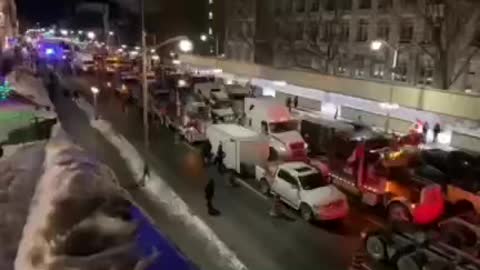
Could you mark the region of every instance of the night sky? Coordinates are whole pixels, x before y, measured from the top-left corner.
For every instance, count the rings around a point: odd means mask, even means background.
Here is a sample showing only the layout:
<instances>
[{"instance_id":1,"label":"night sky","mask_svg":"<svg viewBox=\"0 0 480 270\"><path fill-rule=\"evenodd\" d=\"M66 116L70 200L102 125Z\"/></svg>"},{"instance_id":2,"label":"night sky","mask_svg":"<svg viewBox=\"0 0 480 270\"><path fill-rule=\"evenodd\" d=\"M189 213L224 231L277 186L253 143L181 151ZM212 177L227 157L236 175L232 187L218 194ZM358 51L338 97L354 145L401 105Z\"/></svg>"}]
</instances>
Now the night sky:
<instances>
[{"instance_id":1,"label":"night sky","mask_svg":"<svg viewBox=\"0 0 480 270\"><path fill-rule=\"evenodd\" d=\"M195 35L204 30L205 25L202 20L205 11L203 5L204 0L145 0L147 13L146 18L148 31L153 32L158 34L160 38L180 34L190 34ZM61 20L72 18L75 3L92 2L85 0L16 0L21 24L30 26L38 22L43 26L60 22ZM112 16L118 18L123 19L132 24L139 22L132 17L138 16L138 6L139 0L97 0L96 2L112 2ZM94 22L102 23L99 15L97 19L93 14L89 20L90 24ZM83 24L78 19L72 24ZM79 28L84 25L73 25L74 28Z\"/></svg>"}]
</instances>

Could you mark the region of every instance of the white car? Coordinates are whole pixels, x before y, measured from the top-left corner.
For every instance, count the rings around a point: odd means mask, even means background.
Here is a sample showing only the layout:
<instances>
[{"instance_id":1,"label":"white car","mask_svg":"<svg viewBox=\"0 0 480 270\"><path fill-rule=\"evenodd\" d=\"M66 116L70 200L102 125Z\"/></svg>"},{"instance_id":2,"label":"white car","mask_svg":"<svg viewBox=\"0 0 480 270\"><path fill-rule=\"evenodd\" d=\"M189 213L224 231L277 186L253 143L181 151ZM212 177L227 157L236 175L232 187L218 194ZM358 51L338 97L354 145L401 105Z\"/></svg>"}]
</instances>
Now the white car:
<instances>
[{"instance_id":1,"label":"white car","mask_svg":"<svg viewBox=\"0 0 480 270\"><path fill-rule=\"evenodd\" d=\"M295 209L300 211L302 218L308 221L315 220L342 220L348 215L349 207L347 197L333 185L326 180L321 173L311 166L302 162L287 162L277 166L273 165L266 168L256 166L256 178L259 182L262 193L272 193L280 196L281 200Z\"/></svg>"}]
</instances>

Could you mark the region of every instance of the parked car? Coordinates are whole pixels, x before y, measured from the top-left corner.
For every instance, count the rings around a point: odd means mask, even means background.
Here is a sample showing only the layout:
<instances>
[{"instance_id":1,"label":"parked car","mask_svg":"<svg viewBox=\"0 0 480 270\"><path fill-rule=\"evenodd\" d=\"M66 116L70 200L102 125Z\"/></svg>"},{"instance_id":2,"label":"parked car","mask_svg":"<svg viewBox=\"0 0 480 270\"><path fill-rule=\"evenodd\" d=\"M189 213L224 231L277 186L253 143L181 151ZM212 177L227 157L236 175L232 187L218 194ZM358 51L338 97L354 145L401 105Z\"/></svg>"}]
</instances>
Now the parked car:
<instances>
[{"instance_id":1,"label":"parked car","mask_svg":"<svg viewBox=\"0 0 480 270\"><path fill-rule=\"evenodd\" d=\"M302 162L289 162L278 165L274 164L266 167L256 166L256 178L259 182L262 193L271 193L279 195L282 200L293 208L300 211L302 218L307 221L316 220L342 220L348 215L349 209L348 201L346 195L344 194L333 185L319 172L313 167Z\"/></svg>"}]
</instances>

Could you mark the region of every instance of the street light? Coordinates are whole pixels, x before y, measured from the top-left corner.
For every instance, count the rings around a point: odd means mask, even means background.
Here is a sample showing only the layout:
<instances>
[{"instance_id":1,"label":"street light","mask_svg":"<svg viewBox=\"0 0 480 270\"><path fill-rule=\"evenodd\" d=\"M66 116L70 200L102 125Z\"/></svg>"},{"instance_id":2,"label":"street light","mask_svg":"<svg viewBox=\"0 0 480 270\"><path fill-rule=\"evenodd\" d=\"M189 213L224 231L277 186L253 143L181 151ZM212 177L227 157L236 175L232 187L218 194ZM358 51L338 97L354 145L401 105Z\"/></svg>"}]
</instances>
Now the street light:
<instances>
[{"instance_id":1,"label":"street light","mask_svg":"<svg viewBox=\"0 0 480 270\"><path fill-rule=\"evenodd\" d=\"M112 31L110 31L109 34L109 36L114 36L116 34Z\"/></svg>"},{"instance_id":2,"label":"street light","mask_svg":"<svg viewBox=\"0 0 480 270\"><path fill-rule=\"evenodd\" d=\"M96 34L92 31L91 31L87 33L87 38L91 40L94 40L96 38Z\"/></svg>"},{"instance_id":3,"label":"street light","mask_svg":"<svg viewBox=\"0 0 480 270\"><path fill-rule=\"evenodd\" d=\"M384 40L373 40L370 47L374 51L379 51L384 45L390 49L394 52L392 63L391 78L391 85L388 99L388 103L381 103L380 106L381 108L386 110L387 112L385 124L385 132L389 132L388 131L390 127L391 111L399 108L399 105L393 103L393 91L395 76L396 68L397 70L398 60L399 48L390 44Z\"/></svg>"},{"instance_id":4,"label":"street light","mask_svg":"<svg viewBox=\"0 0 480 270\"><path fill-rule=\"evenodd\" d=\"M207 41L208 38L206 34L202 34L200 37L200 40L204 42Z\"/></svg>"},{"instance_id":5,"label":"street light","mask_svg":"<svg viewBox=\"0 0 480 270\"><path fill-rule=\"evenodd\" d=\"M178 45L179 49L183 52L189 52L193 50L193 44L190 40L186 39L184 39L180 41Z\"/></svg>"},{"instance_id":6,"label":"street light","mask_svg":"<svg viewBox=\"0 0 480 270\"><path fill-rule=\"evenodd\" d=\"M60 32L62 36L67 36L69 32L67 31L69 30L61 29Z\"/></svg>"},{"instance_id":7,"label":"street light","mask_svg":"<svg viewBox=\"0 0 480 270\"><path fill-rule=\"evenodd\" d=\"M93 92L94 102L94 115L96 121L98 118L98 95L100 91L98 87L92 86L91 89L92 94Z\"/></svg>"}]
</instances>

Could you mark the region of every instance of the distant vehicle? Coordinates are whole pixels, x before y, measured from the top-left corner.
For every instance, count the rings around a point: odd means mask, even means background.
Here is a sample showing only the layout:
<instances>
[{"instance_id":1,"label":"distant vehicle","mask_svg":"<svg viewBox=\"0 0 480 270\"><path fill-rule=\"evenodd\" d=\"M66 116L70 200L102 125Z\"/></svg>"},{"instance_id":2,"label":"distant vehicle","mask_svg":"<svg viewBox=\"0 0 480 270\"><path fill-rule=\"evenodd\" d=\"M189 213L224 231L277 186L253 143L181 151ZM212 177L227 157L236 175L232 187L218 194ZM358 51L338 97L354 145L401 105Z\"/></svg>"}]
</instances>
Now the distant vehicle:
<instances>
[{"instance_id":1,"label":"distant vehicle","mask_svg":"<svg viewBox=\"0 0 480 270\"><path fill-rule=\"evenodd\" d=\"M40 41L37 45L38 54L39 58L44 60L61 61L72 59L73 50L72 45L69 40L57 38L47 38L49 39L44 39Z\"/></svg>"},{"instance_id":2,"label":"distant vehicle","mask_svg":"<svg viewBox=\"0 0 480 270\"><path fill-rule=\"evenodd\" d=\"M206 128L209 120L208 117L208 111L206 105L202 102L193 102L188 105L185 110L181 125L178 128L180 135L186 139L190 143L200 142L208 140L206 133Z\"/></svg>"},{"instance_id":3,"label":"distant vehicle","mask_svg":"<svg viewBox=\"0 0 480 270\"><path fill-rule=\"evenodd\" d=\"M133 66L131 62L127 60L119 58L120 57L107 57L105 61L105 69L107 73L113 73L118 72L129 71L131 70Z\"/></svg>"},{"instance_id":4,"label":"distant vehicle","mask_svg":"<svg viewBox=\"0 0 480 270\"><path fill-rule=\"evenodd\" d=\"M333 185L319 172L314 168L302 162L289 162L278 165L272 165L265 168L258 166L256 168L256 179L260 182L261 190L265 194L269 193L278 194L282 200L293 208L300 211L302 218L307 221L316 220L339 220L343 219L348 215L349 209L347 197Z\"/></svg>"},{"instance_id":5,"label":"distant vehicle","mask_svg":"<svg viewBox=\"0 0 480 270\"><path fill-rule=\"evenodd\" d=\"M84 72L94 72L96 68L96 64L95 63L93 54L82 52L77 51L74 58L73 63L74 67L77 71Z\"/></svg>"},{"instance_id":6,"label":"distant vehicle","mask_svg":"<svg viewBox=\"0 0 480 270\"><path fill-rule=\"evenodd\" d=\"M288 108L278 103L272 98L263 97L261 98L246 98L244 106L245 110L246 121L245 125L251 129L266 135L270 137L270 159L275 160L279 158L289 160L305 160L307 156L307 146L299 131L298 122L290 113Z\"/></svg>"},{"instance_id":7,"label":"distant vehicle","mask_svg":"<svg viewBox=\"0 0 480 270\"><path fill-rule=\"evenodd\" d=\"M212 117L214 122L223 123L231 123L235 122L236 118L235 112L232 107L232 103L228 96L228 94L224 91L222 83L218 82L203 82L201 83L196 83L194 86L194 93L201 96L211 107L211 111Z\"/></svg>"},{"instance_id":8,"label":"distant vehicle","mask_svg":"<svg viewBox=\"0 0 480 270\"><path fill-rule=\"evenodd\" d=\"M256 164L266 164L268 157L268 139L253 131L238 125L232 124L217 124L215 125L210 125L206 131L207 137L212 147L212 154L215 155L219 145L222 144L223 150L225 154L224 164L226 168L234 171L238 173L253 172Z\"/></svg>"}]
</instances>

